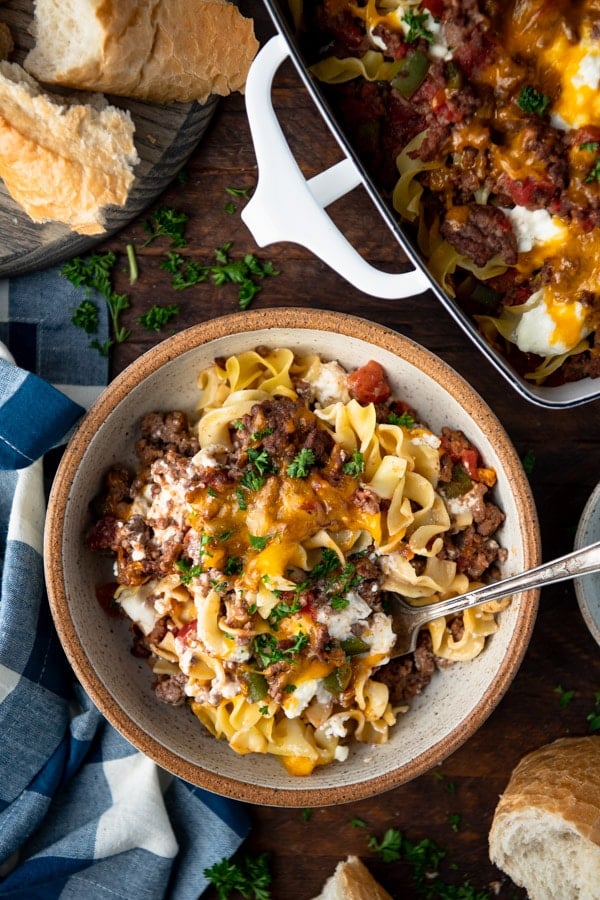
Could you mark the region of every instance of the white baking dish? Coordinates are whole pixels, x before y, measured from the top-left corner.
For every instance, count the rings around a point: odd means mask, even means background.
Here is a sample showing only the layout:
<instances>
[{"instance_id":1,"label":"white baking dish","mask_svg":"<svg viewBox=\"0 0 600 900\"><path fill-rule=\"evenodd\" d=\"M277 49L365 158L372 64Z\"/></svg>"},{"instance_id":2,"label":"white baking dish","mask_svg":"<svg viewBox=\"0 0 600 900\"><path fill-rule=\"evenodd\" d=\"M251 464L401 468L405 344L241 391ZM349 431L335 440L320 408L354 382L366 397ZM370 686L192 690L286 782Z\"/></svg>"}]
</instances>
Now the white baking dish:
<instances>
[{"instance_id":1,"label":"white baking dish","mask_svg":"<svg viewBox=\"0 0 600 900\"><path fill-rule=\"evenodd\" d=\"M258 184L254 194L242 213L242 218L260 247L286 240L307 248L359 290L372 296L393 300L432 290L444 307L498 371L520 395L539 406L560 409L578 406L600 397L600 379L586 379L558 386L538 386L527 381L484 339L468 316L428 273L424 261L397 219L383 201L372 181L340 130L316 82L310 74L297 47L285 15L274 0L264 0L279 33L263 46L251 68L246 87L246 105L258 166ZM311 179L305 179L289 147L272 104L272 83L278 68L290 56L300 77L344 154L342 161ZM408 272L390 274L374 268L352 247L326 211L327 206L359 185L363 185L414 269Z\"/></svg>"}]
</instances>

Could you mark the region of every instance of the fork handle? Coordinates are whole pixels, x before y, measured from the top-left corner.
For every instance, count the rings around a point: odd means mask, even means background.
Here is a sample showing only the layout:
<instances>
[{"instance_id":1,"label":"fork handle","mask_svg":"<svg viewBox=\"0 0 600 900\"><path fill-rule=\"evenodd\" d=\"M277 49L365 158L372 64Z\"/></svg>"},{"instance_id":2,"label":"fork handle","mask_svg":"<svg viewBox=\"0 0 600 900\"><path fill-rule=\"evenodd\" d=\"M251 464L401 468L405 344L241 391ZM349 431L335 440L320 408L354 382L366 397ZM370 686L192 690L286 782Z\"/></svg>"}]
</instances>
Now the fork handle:
<instances>
[{"instance_id":1,"label":"fork handle","mask_svg":"<svg viewBox=\"0 0 600 900\"><path fill-rule=\"evenodd\" d=\"M523 572L429 606L413 607L408 603L403 604L412 611L416 624L423 624L441 616L463 611L490 601L498 600L519 592L575 578L600 570L600 540L590 545L574 551L561 557Z\"/></svg>"}]
</instances>

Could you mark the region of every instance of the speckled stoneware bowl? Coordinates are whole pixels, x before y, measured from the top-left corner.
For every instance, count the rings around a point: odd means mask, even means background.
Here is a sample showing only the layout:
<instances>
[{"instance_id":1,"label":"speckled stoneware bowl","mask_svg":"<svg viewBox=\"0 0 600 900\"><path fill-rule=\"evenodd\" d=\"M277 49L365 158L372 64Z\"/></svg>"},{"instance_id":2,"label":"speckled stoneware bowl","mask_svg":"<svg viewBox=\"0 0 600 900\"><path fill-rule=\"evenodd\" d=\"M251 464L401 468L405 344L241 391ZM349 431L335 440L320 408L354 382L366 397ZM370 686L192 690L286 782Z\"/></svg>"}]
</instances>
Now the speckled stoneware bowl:
<instances>
[{"instance_id":1,"label":"speckled stoneware bowl","mask_svg":"<svg viewBox=\"0 0 600 900\"><path fill-rule=\"evenodd\" d=\"M581 613L585 622L596 642L600 645L600 572L596 572L574 580L574 586ZM575 541L575 549L581 548L600 540L600 482L590 496L585 506L578 525Z\"/></svg>"},{"instance_id":2,"label":"speckled stoneware bowl","mask_svg":"<svg viewBox=\"0 0 600 900\"><path fill-rule=\"evenodd\" d=\"M152 675L145 663L131 655L128 623L107 616L95 599L95 586L112 579L111 562L89 553L84 544L90 502L99 489L104 471L116 462L134 463L132 447L140 417L149 411L179 409L193 412L197 372L219 357L264 345L320 354L352 369L375 357L385 368L396 395L411 403L435 432L447 425L464 430L498 474L496 499L507 515L500 537L509 554L504 573L511 574L540 563L540 544L536 512L520 460L500 423L477 393L441 360L399 334L355 317L304 309L270 309L246 312L203 323L169 339L144 355L114 380L85 417L66 450L53 486L48 513L45 551L47 580L52 611L64 648L81 683L108 720L136 746L164 768L210 791L258 804L303 807L345 802L377 794L410 780L442 762L481 726L505 693L518 669L529 641L537 610L538 591L519 594L501 615L501 626L476 661L456 665L438 674L393 730L390 742L381 746L354 745L347 761L317 768L309 777L290 777L275 757L264 755L239 755L208 734L188 710L157 703L151 688Z\"/></svg>"}]
</instances>

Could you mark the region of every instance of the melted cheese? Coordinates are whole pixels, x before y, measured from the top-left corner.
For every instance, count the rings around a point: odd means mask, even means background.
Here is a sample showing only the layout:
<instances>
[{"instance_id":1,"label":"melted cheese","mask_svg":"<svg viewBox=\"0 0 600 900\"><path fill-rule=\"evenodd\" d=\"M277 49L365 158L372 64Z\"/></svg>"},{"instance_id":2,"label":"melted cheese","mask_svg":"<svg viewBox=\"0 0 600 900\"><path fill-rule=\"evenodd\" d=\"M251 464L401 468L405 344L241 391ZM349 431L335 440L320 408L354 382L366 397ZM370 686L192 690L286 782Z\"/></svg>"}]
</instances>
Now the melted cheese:
<instances>
[{"instance_id":1,"label":"melted cheese","mask_svg":"<svg viewBox=\"0 0 600 900\"><path fill-rule=\"evenodd\" d=\"M552 356L571 351L591 331L586 324L586 311L582 304L576 301L568 303L558 301L546 287L530 297L531 308L523 314L515 329L514 340L520 350L544 356Z\"/></svg>"}]
</instances>

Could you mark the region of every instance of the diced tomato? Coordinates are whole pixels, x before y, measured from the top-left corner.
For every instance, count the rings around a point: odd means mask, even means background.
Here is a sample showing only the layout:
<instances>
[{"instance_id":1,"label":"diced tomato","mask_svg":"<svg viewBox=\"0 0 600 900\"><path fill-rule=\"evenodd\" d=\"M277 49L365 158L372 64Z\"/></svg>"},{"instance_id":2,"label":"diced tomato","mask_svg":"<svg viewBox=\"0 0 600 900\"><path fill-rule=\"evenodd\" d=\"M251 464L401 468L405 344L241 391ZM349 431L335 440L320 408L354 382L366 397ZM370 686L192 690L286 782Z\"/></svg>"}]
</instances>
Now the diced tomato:
<instances>
[{"instance_id":1,"label":"diced tomato","mask_svg":"<svg viewBox=\"0 0 600 900\"><path fill-rule=\"evenodd\" d=\"M194 620L180 627L177 632L176 637L186 643L189 638L195 638L197 633L197 620Z\"/></svg>"},{"instance_id":2,"label":"diced tomato","mask_svg":"<svg viewBox=\"0 0 600 900\"><path fill-rule=\"evenodd\" d=\"M443 0L421 0L421 8L430 12L433 17L438 19L442 16L444 9L444 5Z\"/></svg>"},{"instance_id":3,"label":"diced tomato","mask_svg":"<svg viewBox=\"0 0 600 900\"><path fill-rule=\"evenodd\" d=\"M515 180L508 178L503 179L503 186L516 205L523 206L530 208L538 208L546 205L549 200L555 192L555 185L550 181L541 181L528 177L522 180Z\"/></svg>"},{"instance_id":4,"label":"diced tomato","mask_svg":"<svg viewBox=\"0 0 600 900\"><path fill-rule=\"evenodd\" d=\"M350 395L362 405L374 404L385 402L391 395L391 389L382 366L376 360L371 360L363 366L355 370L348 375L348 386Z\"/></svg>"},{"instance_id":5,"label":"diced tomato","mask_svg":"<svg viewBox=\"0 0 600 900\"><path fill-rule=\"evenodd\" d=\"M462 451L460 459L463 466L470 478L476 481L479 480L478 470L479 466L479 455L477 449L473 448L469 449L466 449Z\"/></svg>"}]
</instances>

